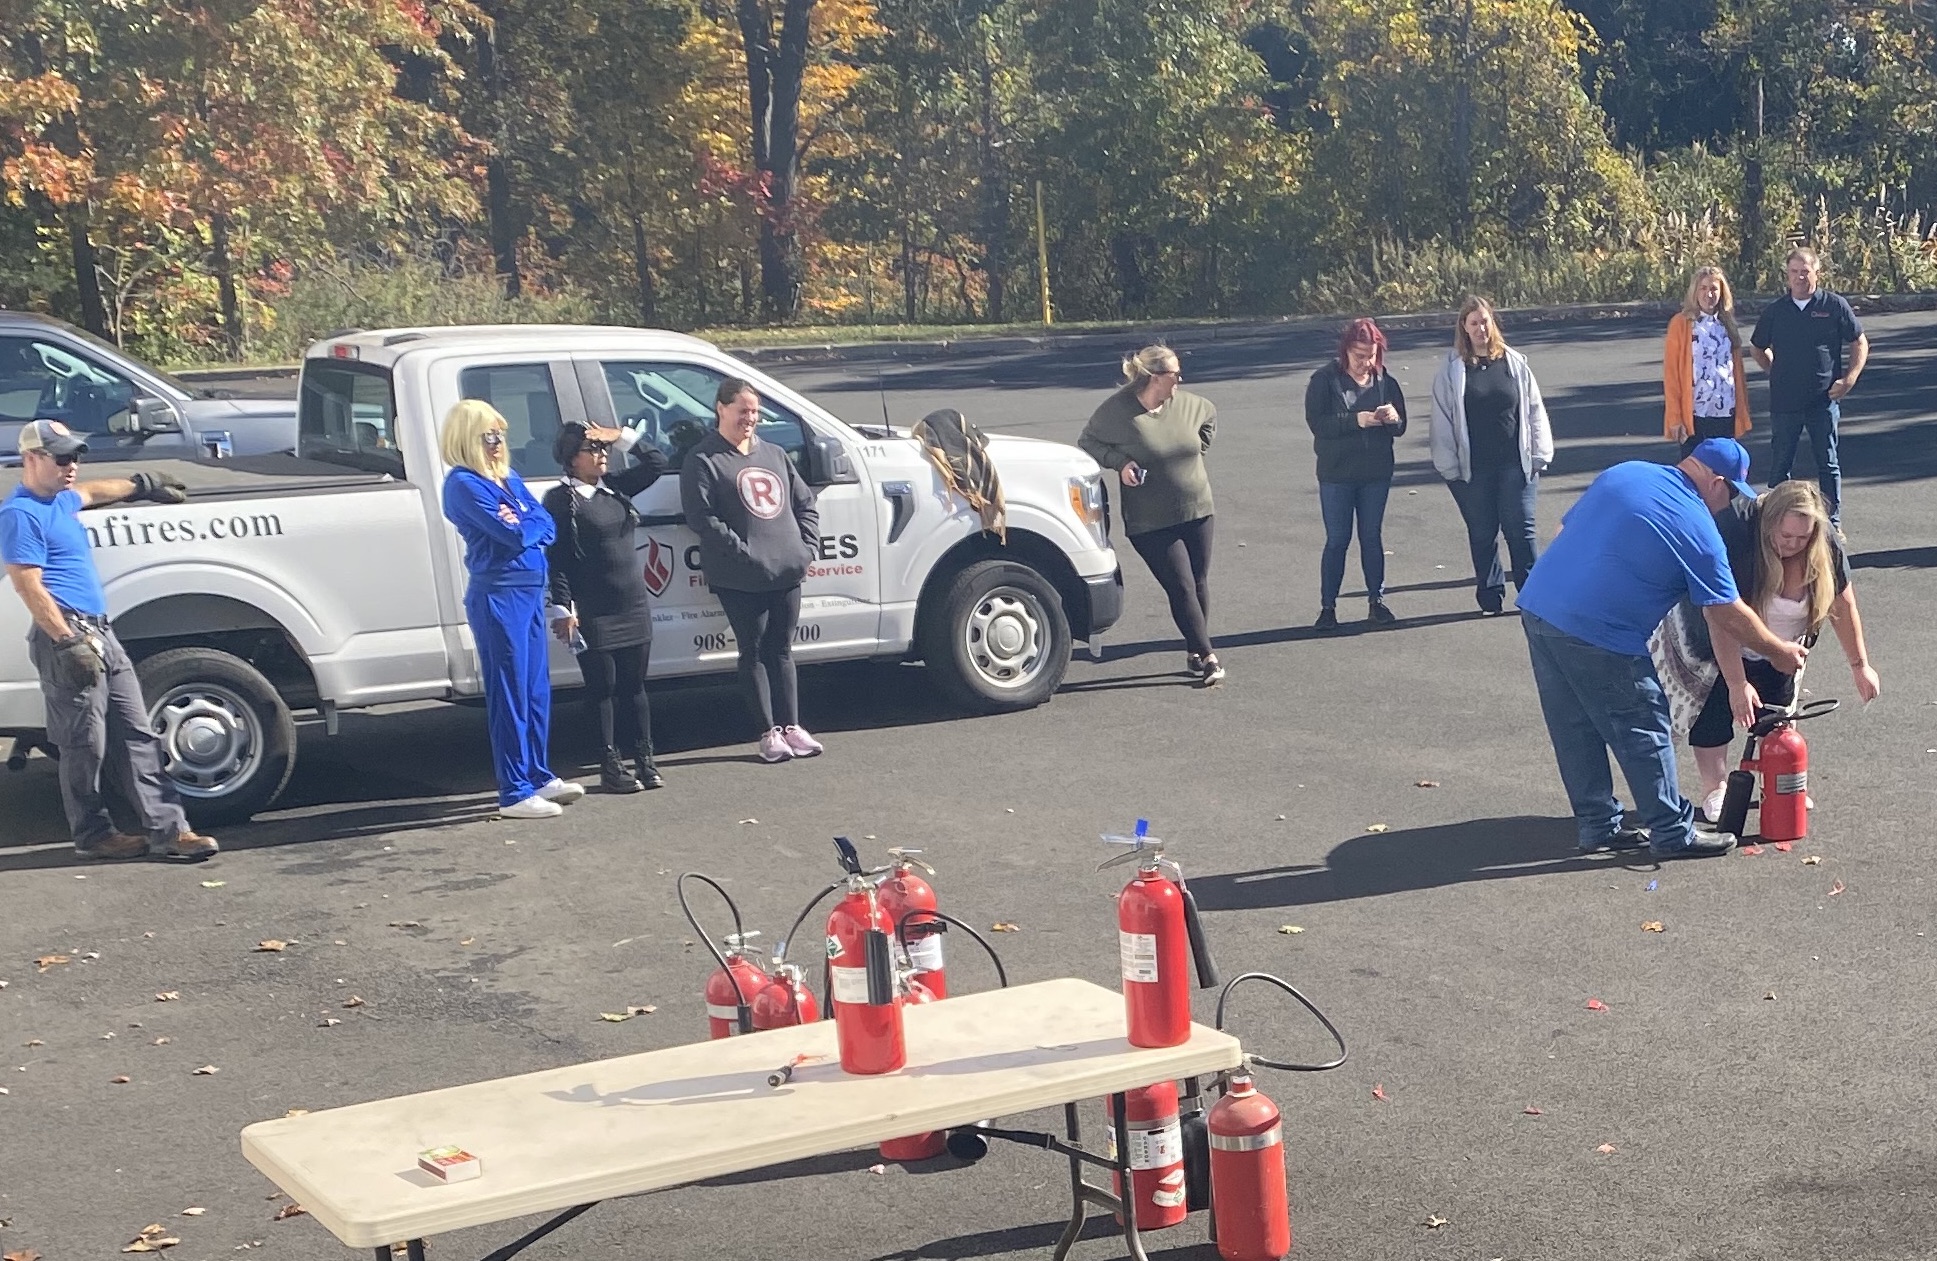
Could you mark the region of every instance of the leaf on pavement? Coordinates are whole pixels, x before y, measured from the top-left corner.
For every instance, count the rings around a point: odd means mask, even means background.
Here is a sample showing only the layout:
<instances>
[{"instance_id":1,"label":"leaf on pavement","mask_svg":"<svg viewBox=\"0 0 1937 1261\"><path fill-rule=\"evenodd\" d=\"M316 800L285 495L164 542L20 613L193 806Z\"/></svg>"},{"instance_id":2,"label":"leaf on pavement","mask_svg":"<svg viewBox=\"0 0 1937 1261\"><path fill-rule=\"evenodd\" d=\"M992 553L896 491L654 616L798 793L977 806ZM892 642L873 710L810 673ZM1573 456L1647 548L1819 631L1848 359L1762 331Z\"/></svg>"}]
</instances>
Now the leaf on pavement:
<instances>
[{"instance_id":1,"label":"leaf on pavement","mask_svg":"<svg viewBox=\"0 0 1937 1261\"><path fill-rule=\"evenodd\" d=\"M1646 932L1661 933L1665 931L1663 922L1659 921L1648 921L1641 924L1641 929Z\"/></svg>"},{"instance_id":2,"label":"leaf on pavement","mask_svg":"<svg viewBox=\"0 0 1937 1261\"><path fill-rule=\"evenodd\" d=\"M277 1212L273 1220L280 1221L307 1214L307 1210L299 1204L292 1202L281 1207Z\"/></svg>"},{"instance_id":3,"label":"leaf on pavement","mask_svg":"<svg viewBox=\"0 0 1937 1261\"><path fill-rule=\"evenodd\" d=\"M318 1022L318 1027L327 1028L336 1026L342 1023L341 1019L333 1017L325 1017Z\"/></svg>"},{"instance_id":4,"label":"leaf on pavement","mask_svg":"<svg viewBox=\"0 0 1937 1261\"><path fill-rule=\"evenodd\" d=\"M607 1022L618 1023L631 1019L630 1013L601 1012L600 1019Z\"/></svg>"},{"instance_id":5,"label":"leaf on pavement","mask_svg":"<svg viewBox=\"0 0 1937 1261\"><path fill-rule=\"evenodd\" d=\"M1296 935L1301 934L1306 930L1301 926L1288 924L1280 927L1277 932L1286 935Z\"/></svg>"},{"instance_id":6,"label":"leaf on pavement","mask_svg":"<svg viewBox=\"0 0 1937 1261\"><path fill-rule=\"evenodd\" d=\"M166 1228L158 1224L151 1224L143 1229L130 1244L120 1250L124 1253L134 1253L157 1252L179 1245L180 1239L168 1234Z\"/></svg>"},{"instance_id":7,"label":"leaf on pavement","mask_svg":"<svg viewBox=\"0 0 1937 1261\"><path fill-rule=\"evenodd\" d=\"M1776 841L1772 843L1774 848L1779 852L1786 853L1791 852L1793 848L1793 841Z\"/></svg>"},{"instance_id":8,"label":"leaf on pavement","mask_svg":"<svg viewBox=\"0 0 1937 1261\"><path fill-rule=\"evenodd\" d=\"M24 1045L29 1048L41 1047L45 1045L44 1041L36 1038L28 1040Z\"/></svg>"},{"instance_id":9,"label":"leaf on pavement","mask_svg":"<svg viewBox=\"0 0 1937 1261\"><path fill-rule=\"evenodd\" d=\"M356 1008L365 1005L365 1001L358 995L352 994L340 1005L345 1008Z\"/></svg>"},{"instance_id":10,"label":"leaf on pavement","mask_svg":"<svg viewBox=\"0 0 1937 1261\"><path fill-rule=\"evenodd\" d=\"M1846 888L1845 883L1838 878L1828 892L1828 896L1834 897L1844 892Z\"/></svg>"},{"instance_id":11,"label":"leaf on pavement","mask_svg":"<svg viewBox=\"0 0 1937 1261\"><path fill-rule=\"evenodd\" d=\"M1759 856L1763 851L1759 845L1753 844L1744 844L1739 847L1738 852L1747 856Z\"/></svg>"},{"instance_id":12,"label":"leaf on pavement","mask_svg":"<svg viewBox=\"0 0 1937 1261\"><path fill-rule=\"evenodd\" d=\"M207 1211L205 1207L191 1207L183 1209L180 1215L192 1217L204 1215Z\"/></svg>"},{"instance_id":13,"label":"leaf on pavement","mask_svg":"<svg viewBox=\"0 0 1937 1261\"><path fill-rule=\"evenodd\" d=\"M289 1108L284 1114L286 1118L304 1116L309 1115L309 1110L302 1108Z\"/></svg>"},{"instance_id":14,"label":"leaf on pavement","mask_svg":"<svg viewBox=\"0 0 1937 1261\"><path fill-rule=\"evenodd\" d=\"M1441 786L1439 781L1431 780L1421 780L1416 782L1415 786L1424 789L1437 788Z\"/></svg>"},{"instance_id":15,"label":"leaf on pavement","mask_svg":"<svg viewBox=\"0 0 1937 1261\"><path fill-rule=\"evenodd\" d=\"M1777 999L1776 991L1770 990L1762 997L1766 1001L1773 1001Z\"/></svg>"},{"instance_id":16,"label":"leaf on pavement","mask_svg":"<svg viewBox=\"0 0 1937 1261\"><path fill-rule=\"evenodd\" d=\"M221 880L201 881L201 887L208 889L214 889L224 887L227 881Z\"/></svg>"},{"instance_id":17,"label":"leaf on pavement","mask_svg":"<svg viewBox=\"0 0 1937 1261\"><path fill-rule=\"evenodd\" d=\"M1595 1012L1604 1012L1610 1009L1602 1001L1595 997L1590 997L1585 1004L1587 1010Z\"/></svg>"},{"instance_id":18,"label":"leaf on pavement","mask_svg":"<svg viewBox=\"0 0 1937 1261\"><path fill-rule=\"evenodd\" d=\"M750 817L739 820L739 825L756 825L759 823L759 819Z\"/></svg>"},{"instance_id":19,"label":"leaf on pavement","mask_svg":"<svg viewBox=\"0 0 1937 1261\"><path fill-rule=\"evenodd\" d=\"M150 1046L160 1046L168 1044L173 1040L166 1036L159 1036L151 1041Z\"/></svg>"},{"instance_id":20,"label":"leaf on pavement","mask_svg":"<svg viewBox=\"0 0 1937 1261\"><path fill-rule=\"evenodd\" d=\"M215 1075L220 1071L218 1067L211 1065L206 1065L192 1070L192 1075Z\"/></svg>"},{"instance_id":21,"label":"leaf on pavement","mask_svg":"<svg viewBox=\"0 0 1937 1261\"><path fill-rule=\"evenodd\" d=\"M69 964L72 960L69 956L57 954L50 954L35 958L34 962L40 972L44 972L52 967Z\"/></svg>"},{"instance_id":22,"label":"leaf on pavement","mask_svg":"<svg viewBox=\"0 0 1937 1261\"><path fill-rule=\"evenodd\" d=\"M179 1000L181 996L179 991L166 991L155 994L155 1001L160 1002L167 1002Z\"/></svg>"},{"instance_id":23,"label":"leaf on pavement","mask_svg":"<svg viewBox=\"0 0 1937 1261\"><path fill-rule=\"evenodd\" d=\"M1536 1116L1544 1115L1543 1110L1537 1106L1529 1105L1523 1109L1523 1115Z\"/></svg>"},{"instance_id":24,"label":"leaf on pavement","mask_svg":"<svg viewBox=\"0 0 1937 1261\"><path fill-rule=\"evenodd\" d=\"M1013 923L1005 922L998 922L992 925L992 931L1010 933L1020 931L1019 926Z\"/></svg>"},{"instance_id":25,"label":"leaf on pavement","mask_svg":"<svg viewBox=\"0 0 1937 1261\"><path fill-rule=\"evenodd\" d=\"M1374 823L1367 826L1365 830L1369 833L1383 833L1389 831L1389 826L1384 823Z\"/></svg>"},{"instance_id":26,"label":"leaf on pavement","mask_svg":"<svg viewBox=\"0 0 1937 1261\"><path fill-rule=\"evenodd\" d=\"M110 1079L111 1084L128 1084L132 1079L125 1075L118 1075Z\"/></svg>"},{"instance_id":27,"label":"leaf on pavement","mask_svg":"<svg viewBox=\"0 0 1937 1261\"><path fill-rule=\"evenodd\" d=\"M259 942L255 952L280 952L285 951L289 943L278 939L268 939Z\"/></svg>"},{"instance_id":28,"label":"leaf on pavement","mask_svg":"<svg viewBox=\"0 0 1937 1261\"><path fill-rule=\"evenodd\" d=\"M1423 1224L1428 1230L1437 1230L1448 1224L1450 1220L1433 1213Z\"/></svg>"},{"instance_id":29,"label":"leaf on pavement","mask_svg":"<svg viewBox=\"0 0 1937 1261\"><path fill-rule=\"evenodd\" d=\"M1811 855L1801 859L1802 865L1821 865L1822 861L1821 855Z\"/></svg>"},{"instance_id":30,"label":"leaf on pavement","mask_svg":"<svg viewBox=\"0 0 1937 1261\"><path fill-rule=\"evenodd\" d=\"M30 1249L20 1251L8 1252L0 1255L0 1261L41 1261L41 1255L38 1251Z\"/></svg>"},{"instance_id":31,"label":"leaf on pavement","mask_svg":"<svg viewBox=\"0 0 1937 1261\"><path fill-rule=\"evenodd\" d=\"M1375 1100L1383 1102L1390 1100L1383 1088L1382 1083L1376 1083L1372 1089L1372 1096Z\"/></svg>"},{"instance_id":32,"label":"leaf on pavement","mask_svg":"<svg viewBox=\"0 0 1937 1261\"><path fill-rule=\"evenodd\" d=\"M1605 1143L1596 1148L1597 1153L1602 1154L1613 1154L1617 1149L1612 1143Z\"/></svg>"},{"instance_id":33,"label":"leaf on pavement","mask_svg":"<svg viewBox=\"0 0 1937 1261\"><path fill-rule=\"evenodd\" d=\"M411 920L391 921L388 926L400 929L409 929L423 927L419 921Z\"/></svg>"},{"instance_id":34,"label":"leaf on pavement","mask_svg":"<svg viewBox=\"0 0 1937 1261\"><path fill-rule=\"evenodd\" d=\"M627 1007L626 1011L628 1016L648 1015L656 1012L656 1005L633 1005Z\"/></svg>"}]
</instances>

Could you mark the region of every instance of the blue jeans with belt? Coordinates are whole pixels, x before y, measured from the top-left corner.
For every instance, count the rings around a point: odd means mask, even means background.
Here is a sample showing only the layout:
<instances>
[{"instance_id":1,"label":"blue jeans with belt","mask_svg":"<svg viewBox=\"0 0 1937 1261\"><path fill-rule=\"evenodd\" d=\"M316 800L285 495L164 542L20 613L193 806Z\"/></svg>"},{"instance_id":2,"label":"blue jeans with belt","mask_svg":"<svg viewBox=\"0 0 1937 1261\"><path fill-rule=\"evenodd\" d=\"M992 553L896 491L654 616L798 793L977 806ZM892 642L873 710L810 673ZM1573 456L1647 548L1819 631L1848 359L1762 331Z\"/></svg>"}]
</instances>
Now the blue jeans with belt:
<instances>
[{"instance_id":1,"label":"blue jeans with belt","mask_svg":"<svg viewBox=\"0 0 1937 1261\"><path fill-rule=\"evenodd\" d=\"M1640 823L1650 831L1651 851L1660 856L1687 848L1692 832L1693 806L1679 791L1670 713L1651 658L1612 652L1572 636L1523 609L1520 614L1544 717L1559 770L1576 821L1580 848L1592 851L1612 838L1623 822L1623 811L1614 794L1608 756L1611 750L1628 783Z\"/></svg>"},{"instance_id":2,"label":"blue jeans with belt","mask_svg":"<svg viewBox=\"0 0 1937 1261\"><path fill-rule=\"evenodd\" d=\"M1790 479L1803 432L1808 432L1820 487L1824 495L1832 522L1840 522L1840 468L1838 449L1839 403L1825 400L1806 407L1771 411L1772 458L1768 484L1771 488Z\"/></svg>"}]
</instances>

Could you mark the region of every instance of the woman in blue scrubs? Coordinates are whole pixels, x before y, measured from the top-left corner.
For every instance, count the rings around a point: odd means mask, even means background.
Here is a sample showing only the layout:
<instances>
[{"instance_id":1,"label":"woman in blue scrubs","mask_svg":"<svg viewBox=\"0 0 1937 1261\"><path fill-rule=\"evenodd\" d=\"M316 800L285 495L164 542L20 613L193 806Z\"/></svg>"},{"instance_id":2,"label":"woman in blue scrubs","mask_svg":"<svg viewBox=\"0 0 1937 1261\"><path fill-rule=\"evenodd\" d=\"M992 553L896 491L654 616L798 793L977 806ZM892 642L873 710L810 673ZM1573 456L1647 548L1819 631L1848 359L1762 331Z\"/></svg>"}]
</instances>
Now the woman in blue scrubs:
<instances>
[{"instance_id":1,"label":"woman in blue scrubs","mask_svg":"<svg viewBox=\"0 0 1937 1261\"><path fill-rule=\"evenodd\" d=\"M464 602L477 650L502 818L547 818L584 795L583 787L554 776L546 766L550 700L546 623L547 571L545 547L554 540L554 520L510 466L505 417L482 400L463 400L447 415L439 447L449 471L442 490L442 511L463 539L469 580Z\"/></svg>"}]
</instances>

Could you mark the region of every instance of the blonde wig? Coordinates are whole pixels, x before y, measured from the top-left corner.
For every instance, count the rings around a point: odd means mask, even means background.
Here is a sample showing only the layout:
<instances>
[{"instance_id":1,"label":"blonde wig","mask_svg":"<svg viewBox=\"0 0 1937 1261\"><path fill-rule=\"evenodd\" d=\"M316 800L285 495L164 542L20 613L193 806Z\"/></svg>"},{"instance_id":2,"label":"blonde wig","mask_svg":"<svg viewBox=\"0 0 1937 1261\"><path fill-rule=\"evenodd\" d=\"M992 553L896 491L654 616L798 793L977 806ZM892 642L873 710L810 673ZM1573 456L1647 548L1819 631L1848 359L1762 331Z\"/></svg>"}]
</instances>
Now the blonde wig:
<instances>
[{"instance_id":1,"label":"blonde wig","mask_svg":"<svg viewBox=\"0 0 1937 1261\"><path fill-rule=\"evenodd\" d=\"M508 437L493 450L484 444L483 435L487 429L507 430L505 418L490 404L478 399L465 399L456 404L447 415L440 438L440 453L446 464L454 468L463 467L497 483L503 483L511 472Z\"/></svg>"}]
</instances>

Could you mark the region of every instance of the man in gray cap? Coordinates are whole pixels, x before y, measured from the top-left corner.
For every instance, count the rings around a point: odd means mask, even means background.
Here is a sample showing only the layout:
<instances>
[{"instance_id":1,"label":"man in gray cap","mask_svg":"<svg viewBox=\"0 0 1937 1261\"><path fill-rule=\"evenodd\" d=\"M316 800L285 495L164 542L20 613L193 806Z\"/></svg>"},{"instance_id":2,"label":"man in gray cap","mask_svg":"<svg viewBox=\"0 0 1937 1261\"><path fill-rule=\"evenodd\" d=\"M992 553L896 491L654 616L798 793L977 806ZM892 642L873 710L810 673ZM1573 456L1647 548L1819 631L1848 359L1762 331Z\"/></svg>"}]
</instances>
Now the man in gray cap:
<instances>
[{"instance_id":1,"label":"man in gray cap","mask_svg":"<svg viewBox=\"0 0 1937 1261\"><path fill-rule=\"evenodd\" d=\"M134 667L107 620L105 599L79 512L87 508L133 500L179 505L187 498L181 482L162 473L77 482L78 463L88 444L57 421L42 419L23 426L19 436L23 481L0 506L0 559L34 622L27 640L46 702L49 738L60 751L60 782L69 826L80 858L131 859L150 855L203 860L217 853L217 842L192 830L164 767L161 742L151 726ZM117 831L103 789L103 779L128 797L146 835L130 835Z\"/></svg>"}]
</instances>

